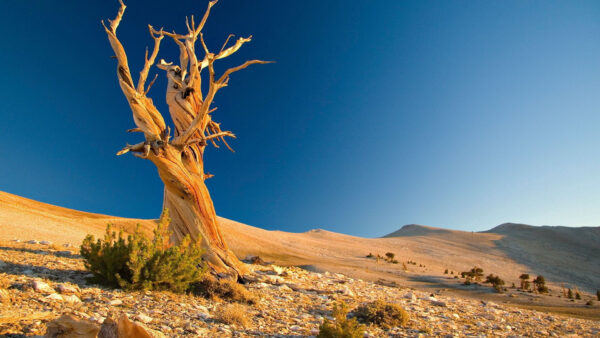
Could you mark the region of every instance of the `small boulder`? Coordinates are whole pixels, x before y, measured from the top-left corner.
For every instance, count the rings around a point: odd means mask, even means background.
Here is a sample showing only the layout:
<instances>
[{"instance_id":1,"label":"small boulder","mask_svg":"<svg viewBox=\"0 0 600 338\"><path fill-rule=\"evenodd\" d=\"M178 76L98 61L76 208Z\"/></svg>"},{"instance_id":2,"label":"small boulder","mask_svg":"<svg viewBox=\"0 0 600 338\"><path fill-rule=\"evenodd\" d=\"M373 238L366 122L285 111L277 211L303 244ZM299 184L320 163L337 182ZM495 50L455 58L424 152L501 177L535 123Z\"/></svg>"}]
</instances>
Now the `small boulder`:
<instances>
[{"instance_id":1,"label":"small boulder","mask_svg":"<svg viewBox=\"0 0 600 338\"><path fill-rule=\"evenodd\" d=\"M75 287L71 285L65 284L60 284L57 286L57 290L62 294L74 294L79 292L78 288Z\"/></svg>"},{"instance_id":2,"label":"small boulder","mask_svg":"<svg viewBox=\"0 0 600 338\"><path fill-rule=\"evenodd\" d=\"M68 315L64 315L47 324L47 330L45 338L92 338L97 337L100 330L97 325L86 320L78 320Z\"/></svg>"},{"instance_id":3,"label":"small boulder","mask_svg":"<svg viewBox=\"0 0 600 338\"><path fill-rule=\"evenodd\" d=\"M43 298L46 300L51 301L62 301L64 300L62 296L60 294L56 293L53 293Z\"/></svg>"},{"instance_id":4,"label":"small boulder","mask_svg":"<svg viewBox=\"0 0 600 338\"><path fill-rule=\"evenodd\" d=\"M63 296L63 298L67 303L74 304L81 303L82 301L76 295L72 294L71 295L67 295Z\"/></svg>"},{"instance_id":5,"label":"small boulder","mask_svg":"<svg viewBox=\"0 0 600 338\"><path fill-rule=\"evenodd\" d=\"M137 320L145 324L146 324L150 323L153 319L153 318L149 316L142 313L141 313L135 316L136 321Z\"/></svg>"},{"instance_id":6,"label":"small boulder","mask_svg":"<svg viewBox=\"0 0 600 338\"><path fill-rule=\"evenodd\" d=\"M55 290L46 283L38 280L34 280L32 283L32 287L36 292L46 294L50 294L55 293Z\"/></svg>"}]
</instances>

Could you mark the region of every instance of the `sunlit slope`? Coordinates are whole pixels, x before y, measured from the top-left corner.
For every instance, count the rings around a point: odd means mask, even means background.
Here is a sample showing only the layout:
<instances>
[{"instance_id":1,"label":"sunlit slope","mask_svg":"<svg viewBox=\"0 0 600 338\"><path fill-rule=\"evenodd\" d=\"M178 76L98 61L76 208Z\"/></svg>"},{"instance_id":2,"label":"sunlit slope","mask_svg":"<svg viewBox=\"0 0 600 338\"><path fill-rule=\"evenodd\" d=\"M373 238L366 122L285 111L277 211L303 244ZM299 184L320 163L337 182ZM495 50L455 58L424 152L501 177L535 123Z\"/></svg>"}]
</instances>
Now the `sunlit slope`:
<instances>
[{"instance_id":1,"label":"sunlit slope","mask_svg":"<svg viewBox=\"0 0 600 338\"><path fill-rule=\"evenodd\" d=\"M250 255L260 255L263 259L286 265L302 265L314 270L324 270L348 274L358 278L376 280L381 278L395 281L404 285L419 286L433 278L448 277L442 273L447 269L456 273L469 269L475 265L482 267L486 273L498 274L509 283L516 282L520 273L542 273L552 281L573 283L589 290L594 290L600 282L600 271L598 247L588 240L584 246L576 240L578 236L569 236L569 242L560 244L560 236L554 233L546 237L537 233L534 238L514 235L519 229L511 229L510 233L476 233L450 230L416 225L409 225L383 238L364 238L341 234L319 229L301 233L270 231L222 218L219 218L226 241L240 258ZM102 235L108 222L123 227L130 231L139 223L148 233L156 221L122 218L77 211L31 200L0 191L0 240L28 239L47 240L61 244L67 242L77 246L87 234ZM389 264L364 257L370 253L383 255L387 252L393 252L401 264ZM541 238L554 238L551 246L559 251L549 251L541 244L527 244ZM401 263L411 260L417 265L406 264L409 272L405 272Z\"/></svg>"}]
</instances>

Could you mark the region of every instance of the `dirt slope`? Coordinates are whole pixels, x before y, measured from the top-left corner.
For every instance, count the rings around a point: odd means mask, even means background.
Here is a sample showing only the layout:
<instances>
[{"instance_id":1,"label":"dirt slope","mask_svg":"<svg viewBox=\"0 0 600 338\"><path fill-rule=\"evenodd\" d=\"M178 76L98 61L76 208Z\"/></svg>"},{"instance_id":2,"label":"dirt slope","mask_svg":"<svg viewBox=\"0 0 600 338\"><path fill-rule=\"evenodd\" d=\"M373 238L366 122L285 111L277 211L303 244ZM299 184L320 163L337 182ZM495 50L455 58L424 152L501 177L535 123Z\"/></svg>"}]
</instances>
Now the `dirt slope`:
<instances>
[{"instance_id":1,"label":"dirt slope","mask_svg":"<svg viewBox=\"0 0 600 338\"><path fill-rule=\"evenodd\" d=\"M249 254L256 255L283 265L302 265L315 271L324 270L343 273L359 278L372 280L383 279L421 288L424 284L437 285L456 284L458 281L443 273L446 268L457 273L478 265L487 273L498 274L507 281L508 285L512 282L518 283L517 277L522 273L547 273L550 281L578 283L580 287L592 291L600 284L600 267L597 263L598 259L590 256L583 271L587 274L596 272L586 279L574 269L569 275L564 270L552 275L553 260L532 260L541 253L536 246L527 246L527 238L519 238L513 243L511 239L516 238L512 231L510 235L499 233L473 233L414 225L406 226L398 231L383 238L370 239L340 234L322 230L314 230L304 233L291 233L279 231L268 231L226 219L220 218L221 225L227 241L235 253L242 258ZM130 230L138 223L148 230L154 225L154 220L127 219L77 211L42 203L0 191L0 240L28 239L45 240L61 243L79 244L86 234L102 235L107 223L112 223ZM394 252L401 264L391 264L365 258L368 253L383 255L387 252ZM408 271L404 271L402 263L410 260L418 264L406 264ZM562 269L572 264L565 260ZM580 257L581 252L573 252L574 257Z\"/></svg>"}]
</instances>

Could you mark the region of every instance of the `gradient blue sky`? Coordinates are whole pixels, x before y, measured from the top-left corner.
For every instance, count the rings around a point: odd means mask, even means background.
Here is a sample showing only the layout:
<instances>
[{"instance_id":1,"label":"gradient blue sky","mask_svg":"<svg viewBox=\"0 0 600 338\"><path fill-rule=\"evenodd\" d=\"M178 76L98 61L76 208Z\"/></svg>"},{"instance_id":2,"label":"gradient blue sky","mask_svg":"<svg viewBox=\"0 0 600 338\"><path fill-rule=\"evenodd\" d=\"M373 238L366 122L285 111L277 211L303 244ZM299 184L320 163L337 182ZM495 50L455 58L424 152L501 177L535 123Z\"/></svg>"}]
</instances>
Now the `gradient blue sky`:
<instances>
[{"instance_id":1,"label":"gradient blue sky","mask_svg":"<svg viewBox=\"0 0 600 338\"><path fill-rule=\"evenodd\" d=\"M361 236L381 236L410 222L478 232L508 221L539 225L600 226L600 113L600 1L222 1L215 6L204 31L209 46L217 50L229 33L255 38L216 71L253 58L276 60L275 64L257 66L235 74L215 100L219 109L213 117L239 136L232 144L237 153L210 148L205 156L207 171L217 175L208 181L218 215L263 228L300 232L316 227ZM128 156L114 156L123 145L140 141L142 136L124 132L133 126L131 113L116 81L114 59L99 20L115 17L118 1L4 1L0 7L1 80L0 88L0 190L75 209L130 217L151 218L159 216L162 200L162 185L151 162ZM203 15L206 1L130 1L118 33L129 54L131 69L138 74L146 45L152 44L145 25L183 31L185 14ZM166 116L163 73L150 94ZM176 47L165 39L160 57L175 60Z\"/></svg>"}]
</instances>

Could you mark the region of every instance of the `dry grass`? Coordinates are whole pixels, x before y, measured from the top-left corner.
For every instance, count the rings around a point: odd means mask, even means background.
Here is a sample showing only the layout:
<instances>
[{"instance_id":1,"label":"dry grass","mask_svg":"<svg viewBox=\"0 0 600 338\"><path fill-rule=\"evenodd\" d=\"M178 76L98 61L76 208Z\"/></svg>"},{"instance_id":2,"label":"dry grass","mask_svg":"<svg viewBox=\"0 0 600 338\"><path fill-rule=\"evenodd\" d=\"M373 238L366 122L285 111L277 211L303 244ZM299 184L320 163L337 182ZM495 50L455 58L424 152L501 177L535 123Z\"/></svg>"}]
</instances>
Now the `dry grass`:
<instances>
[{"instance_id":1,"label":"dry grass","mask_svg":"<svg viewBox=\"0 0 600 338\"><path fill-rule=\"evenodd\" d=\"M241 327L245 328L250 324L250 320L248 317L248 307L244 305L238 303L222 304L217 310L216 317L217 320L223 323L230 325L234 324Z\"/></svg>"},{"instance_id":2,"label":"dry grass","mask_svg":"<svg viewBox=\"0 0 600 338\"><path fill-rule=\"evenodd\" d=\"M354 311L356 317L360 322L377 325L383 328L388 328L406 325L409 319L409 315L403 308L396 304L389 303L379 300L360 306Z\"/></svg>"},{"instance_id":3,"label":"dry grass","mask_svg":"<svg viewBox=\"0 0 600 338\"><path fill-rule=\"evenodd\" d=\"M234 281L228 280L217 280L211 277L207 277L200 282L194 284L192 288L192 292L197 295L203 296L205 298L213 300L224 300L230 302L234 302L253 305L258 303L258 298L256 294L249 291L242 285Z\"/></svg>"}]
</instances>

